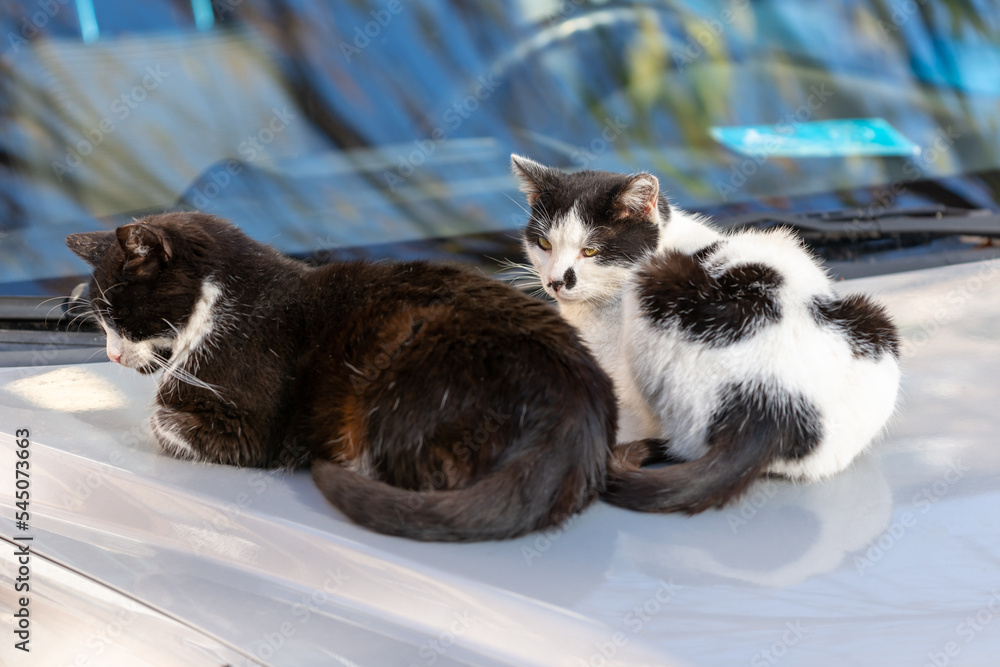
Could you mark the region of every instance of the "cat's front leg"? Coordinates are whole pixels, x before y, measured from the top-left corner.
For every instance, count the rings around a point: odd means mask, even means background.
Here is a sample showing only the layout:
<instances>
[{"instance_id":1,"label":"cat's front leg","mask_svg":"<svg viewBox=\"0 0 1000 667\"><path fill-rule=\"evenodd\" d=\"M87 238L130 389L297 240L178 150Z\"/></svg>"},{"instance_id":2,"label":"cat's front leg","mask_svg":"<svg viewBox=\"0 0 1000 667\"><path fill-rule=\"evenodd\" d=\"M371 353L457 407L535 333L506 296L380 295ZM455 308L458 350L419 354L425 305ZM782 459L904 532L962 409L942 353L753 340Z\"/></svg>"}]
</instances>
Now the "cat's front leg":
<instances>
[{"instance_id":1,"label":"cat's front leg","mask_svg":"<svg viewBox=\"0 0 1000 667\"><path fill-rule=\"evenodd\" d=\"M164 453L175 458L243 466L266 466L263 449L253 427L241 416L210 408L198 410L184 410L161 405L154 414L151 420L152 431Z\"/></svg>"},{"instance_id":2,"label":"cat's front leg","mask_svg":"<svg viewBox=\"0 0 1000 667\"><path fill-rule=\"evenodd\" d=\"M186 432L183 414L163 408L160 408L154 412L150 422L152 432L159 445L161 452L175 458L186 460L192 460L199 459L198 450L193 447L190 438L190 434Z\"/></svg>"}]
</instances>

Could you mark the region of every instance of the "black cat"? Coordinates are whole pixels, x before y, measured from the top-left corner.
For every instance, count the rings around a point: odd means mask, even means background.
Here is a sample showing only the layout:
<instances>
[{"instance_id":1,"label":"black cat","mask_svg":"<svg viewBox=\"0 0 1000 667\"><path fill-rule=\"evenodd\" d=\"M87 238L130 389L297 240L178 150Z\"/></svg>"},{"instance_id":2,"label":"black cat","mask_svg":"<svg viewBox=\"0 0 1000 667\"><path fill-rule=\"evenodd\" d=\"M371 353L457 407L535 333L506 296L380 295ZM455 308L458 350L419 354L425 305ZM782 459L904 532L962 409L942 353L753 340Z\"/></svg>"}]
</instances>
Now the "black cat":
<instances>
[{"instance_id":1,"label":"black cat","mask_svg":"<svg viewBox=\"0 0 1000 667\"><path fill-rule=\"evenodd\" d=\"M607 459L616 433L616 406L612 383L556 311L503 284L466 269L422 263L345 263L311 268L253 240L225 220L198 213L168 213L106 231L69 235L66 244L93 267L90 305L107 334L107 353L112 360L143 373L161 371L151 428L164 451L176 457L243 466L300 468L311 463L314 481L331 503L357 522L380 532L423 540L461 541L502 539L553 526L590 504L604 488Z\"/></svg>"}]
</instances>

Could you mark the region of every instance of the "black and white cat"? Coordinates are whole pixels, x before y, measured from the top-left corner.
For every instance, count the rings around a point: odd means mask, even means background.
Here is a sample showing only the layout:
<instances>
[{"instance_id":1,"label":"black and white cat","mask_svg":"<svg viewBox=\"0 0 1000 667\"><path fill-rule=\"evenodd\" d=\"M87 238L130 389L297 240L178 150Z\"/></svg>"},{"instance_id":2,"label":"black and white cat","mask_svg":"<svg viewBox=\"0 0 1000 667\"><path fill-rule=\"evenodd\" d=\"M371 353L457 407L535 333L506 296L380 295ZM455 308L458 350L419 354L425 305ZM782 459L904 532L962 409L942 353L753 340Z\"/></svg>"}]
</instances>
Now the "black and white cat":
<instances>
[{"instance_id":1,"label":"black and white cat","mask_svg":"<svg viewBox=\"0 0 1000 667\"><path fill-rule=\"evenodd\" d=\"M900 377L897 330L882 307L863 295L837 296L826 273L793 233L784 230L720 233L702 218L671 207L660 193L658 179L647 173L629 175L592 171L567 174L514 155L511 164L530 205L531 218L523 232L524 247L542 287L557 303L561 314L576 327L614 381L619 401L618 447L612 463L606 500L637 510L697 512L732 501L760 476L770 473L795 479L816 480L841 471L882 432L895 407ZM661 468L639 468L659 458L685 462Z\"/></svg>"},{"instance_id":2,"label":"black and white cat","mask_svg":"<svg viewBox=\"0 0 1000 667\"><path fill-rule=\"evenodd\" d=\"M298 467L312 464L313 478L324 495L354 521L384 533L424 540L459 541L501 539L556 525L588 505L603 489L616 429L616 405L612 384L570 327L548 306L471 270L420 263L345 263L310 268L254 241L225 220L198 213L171 213L146 218L116 229L67 236L67 245L94 268L90 304L107 335L107 354L113 361L147 374L161 369L151 429L165 452L178 457L243 466Z\"/></svg>"}]
</instances>

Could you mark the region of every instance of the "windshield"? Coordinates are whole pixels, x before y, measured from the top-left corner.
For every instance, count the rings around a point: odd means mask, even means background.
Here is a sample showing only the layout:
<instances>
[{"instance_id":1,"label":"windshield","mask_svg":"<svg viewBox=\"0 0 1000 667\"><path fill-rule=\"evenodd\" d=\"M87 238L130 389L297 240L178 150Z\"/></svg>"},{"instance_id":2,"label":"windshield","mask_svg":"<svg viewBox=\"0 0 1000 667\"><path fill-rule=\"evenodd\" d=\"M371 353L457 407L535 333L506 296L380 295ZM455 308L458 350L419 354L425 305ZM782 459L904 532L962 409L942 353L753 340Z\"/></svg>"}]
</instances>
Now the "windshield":
<instances>
[{"instance_id":1,"label":"windshield","mask_svg":"<svg viewBox=\"0 0 1000 667\"><path fill-rule=\"evenodd\" d=\"M1000 12L983 2L895 3L876 1L801 3L796 0L692 2L537 1L413 3L401 0L343 2L226 0L115 2L103 0L2 1L0 62L0 291L9 294L69 289L62 277L86 275L87 267L62 244L67 233L110 228L143 213L195 208L230 218L257 239L298 255L491 233L513 237L526 217L507 163L511 151L563 168L655 172L673 201L684 208L794 207L802 195L818 208L915 206L930 201L990 207L997 197ZM942 179L934 192L902 189L895 184Z\"/></svg>"}]
</instances>

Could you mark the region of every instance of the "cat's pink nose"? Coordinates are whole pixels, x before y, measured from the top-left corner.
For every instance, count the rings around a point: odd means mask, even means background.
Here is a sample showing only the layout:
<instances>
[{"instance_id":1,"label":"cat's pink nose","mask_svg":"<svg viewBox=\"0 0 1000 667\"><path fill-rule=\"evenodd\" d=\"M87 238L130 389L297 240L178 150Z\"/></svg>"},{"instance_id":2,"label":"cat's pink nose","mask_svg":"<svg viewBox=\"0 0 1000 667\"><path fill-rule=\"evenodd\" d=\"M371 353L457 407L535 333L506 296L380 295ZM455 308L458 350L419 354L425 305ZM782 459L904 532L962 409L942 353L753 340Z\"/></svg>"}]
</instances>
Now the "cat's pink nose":
<instances>
[{"instance_id":1,"label":"cat's pink nose","mask_svg":"<svg viewBox=\"0 0 1000 667\"><path fill-rule=\"evenodd\" d=\"M120 364L121 354L117 352L109 351L107 353L110 360L116 363Z\"/></svg>"}]
</instances>

